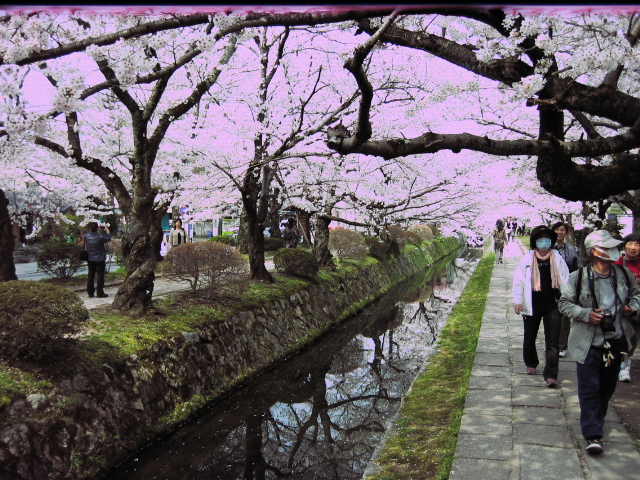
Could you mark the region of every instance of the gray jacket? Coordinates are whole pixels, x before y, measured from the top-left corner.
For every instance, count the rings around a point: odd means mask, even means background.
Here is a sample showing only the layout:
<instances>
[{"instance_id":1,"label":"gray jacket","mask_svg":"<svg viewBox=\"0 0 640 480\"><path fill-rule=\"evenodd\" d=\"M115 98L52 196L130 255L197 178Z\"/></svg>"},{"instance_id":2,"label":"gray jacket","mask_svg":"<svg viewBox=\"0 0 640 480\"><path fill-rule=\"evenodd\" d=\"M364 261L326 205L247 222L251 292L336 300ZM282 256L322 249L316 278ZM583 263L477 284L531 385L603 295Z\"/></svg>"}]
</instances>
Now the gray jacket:
<instances>
[{"instance_id":1,"label":"gray jacket","mask_svg":"<svg viewBox=\"0 0 640 480\"><path fill-rule=\"evenodd\" d=\"M88 253L88 257L89 261L96 262L106 261L106 252L104 244L111 241L111 234L106 232L89 232L85 234L86 245L86 249Z\"/></svg>"},{"instance_id":2,"label":"gray jacket","mask_svg":"<svg viewBox=\"0 0 640 480\"><path fill-rule=\"evenodd\" d=\"M577 303L575 303L577 280L580 269L570 274L568 281L564 284L558 306L561 313L572 319L572 325L567 347L573 359L579 363L583 363L586 357L593 340L595 329L600 327L589 323L589 314L592 310L592 302L587 269L585 267L582 271L581 289ZM637 311L640 307L640 289L635 282L633 275L626 267L612 265L612 268L617 268L616 273L617 293L619 298L633 309ZM628 317L621 316L621 324L627 340L628 354L632 355L638 342ZM619 269L624 267L630 280L630 288L627 287L623 272ZM595 282L594 287L595 296L599 297L599 282Z\"/></svg>"},{"instance_id":3,"label":"gray jacket","mask_svg":"<svg viewBox=\"0 0 640 480\"><path fill-rule=\"evenodd\" d=\"M561 253L568 267L570 272L572 272L582 267L583 266L581 261L580 256L575 247L569 243L565 241L563 244L563 248L559 248L557 244L552 248Z\"/></svg>"}]
</instances>

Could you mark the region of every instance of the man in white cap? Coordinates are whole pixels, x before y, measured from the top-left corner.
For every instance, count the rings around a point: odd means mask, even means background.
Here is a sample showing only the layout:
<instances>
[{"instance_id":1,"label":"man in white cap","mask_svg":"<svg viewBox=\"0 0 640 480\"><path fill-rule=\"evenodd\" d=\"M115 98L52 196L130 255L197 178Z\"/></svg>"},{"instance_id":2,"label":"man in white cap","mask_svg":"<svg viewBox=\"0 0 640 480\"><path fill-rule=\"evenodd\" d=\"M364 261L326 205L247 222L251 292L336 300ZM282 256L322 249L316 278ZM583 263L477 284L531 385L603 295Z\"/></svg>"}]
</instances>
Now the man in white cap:
<instances>
[{"instance_id":1,"label":"man in white cap","mask_svg":"<svg viewBox=\"0 0 640 480\"><path fill-rule=\"evenodd\" d=\"M562 295L559 301L559 311L573 320L568 345L570 354L577 364L578 396L581 410L580 421L583 438L587 441L586 450L590 453L601 453L604 421L610 399L615 391L622 356L621 352L632 354L637 342L628 316L640 309L640 291L629 269L612 264L620 257L618 246L622 241L614 239L606 230L597 230L586 236L584 244L591 260L591 267L582 268L572 273L562 289Z\"/></svg>"}]
</instances>

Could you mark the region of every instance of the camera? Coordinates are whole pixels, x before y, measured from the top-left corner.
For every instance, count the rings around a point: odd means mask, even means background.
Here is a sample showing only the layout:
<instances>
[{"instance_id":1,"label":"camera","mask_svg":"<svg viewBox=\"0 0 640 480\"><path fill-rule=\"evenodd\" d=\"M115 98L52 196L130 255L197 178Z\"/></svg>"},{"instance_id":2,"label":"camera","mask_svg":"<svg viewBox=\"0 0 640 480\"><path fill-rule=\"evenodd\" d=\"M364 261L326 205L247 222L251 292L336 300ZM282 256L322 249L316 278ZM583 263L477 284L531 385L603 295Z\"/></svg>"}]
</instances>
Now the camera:
<instances>
[{"instance_id":1,"label":"camera","mask_svg":"<svg viewBox=\"0 0 640 480\"><path fill-rule=\"evenodd\" d=\"M610 309L602 309L601 313L602 317L601 322L602 328L604 332L615 332L614 320L614 316Z\"/></svg>"}]
</instances>

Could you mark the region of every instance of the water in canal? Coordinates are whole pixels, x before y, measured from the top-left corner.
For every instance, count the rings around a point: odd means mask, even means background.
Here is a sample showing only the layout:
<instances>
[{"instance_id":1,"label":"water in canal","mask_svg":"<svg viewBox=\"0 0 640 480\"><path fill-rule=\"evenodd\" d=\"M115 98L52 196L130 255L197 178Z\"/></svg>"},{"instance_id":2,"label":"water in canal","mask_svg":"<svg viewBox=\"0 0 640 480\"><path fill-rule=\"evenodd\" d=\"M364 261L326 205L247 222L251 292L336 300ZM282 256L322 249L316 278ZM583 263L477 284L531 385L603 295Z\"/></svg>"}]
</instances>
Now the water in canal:
<instances>
[{"instance_id":1,"label":"water in canal","mask_svg":"<svg viewBox=\"0 0 640 480\"><path fill-rule=\"evenodd\" d=\"M111 473L107 478L113 480L252 479L347 480L360 478L400 405L400 401L435 348L435 343L449 313L477 263L480 251L467 251L463 256L441 270L435 278L418 283L414 280L401 286L353 318L333 330L311 347L296 355L210 406L203 413L162 442L149 447Z\"/></svg>"}]
</instances>

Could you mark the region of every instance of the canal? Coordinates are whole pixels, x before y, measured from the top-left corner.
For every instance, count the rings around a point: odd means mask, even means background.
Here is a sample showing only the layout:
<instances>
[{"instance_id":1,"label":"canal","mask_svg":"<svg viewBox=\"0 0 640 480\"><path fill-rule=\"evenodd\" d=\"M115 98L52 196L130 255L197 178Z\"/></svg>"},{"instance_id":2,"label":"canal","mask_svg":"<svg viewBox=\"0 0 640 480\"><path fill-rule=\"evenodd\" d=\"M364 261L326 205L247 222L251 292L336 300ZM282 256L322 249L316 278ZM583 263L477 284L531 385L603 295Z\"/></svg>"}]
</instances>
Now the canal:
<instances>
[{"instance_id":1,"label":"canal","mask_svg":"<svg viewBox=\"0 0 640 480\"><path fill-rule=\"evenodd\" d=\"M431 278L414 279L401 285L353 318L338 326L309 348L295 355L209 406L194 419L169 436L139 452L104 478L109 480L256 479L347 480L360 478L399 408L401 400L435 348L438 336L455 302L464 288L481 255L481 250L468 250Z\"/></svg>"}]
</instances>

